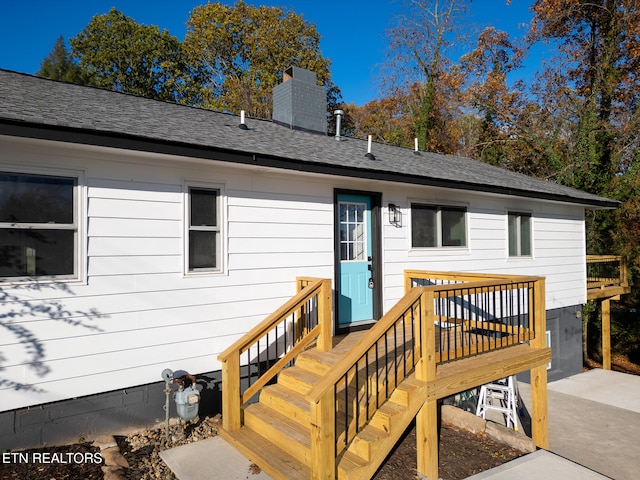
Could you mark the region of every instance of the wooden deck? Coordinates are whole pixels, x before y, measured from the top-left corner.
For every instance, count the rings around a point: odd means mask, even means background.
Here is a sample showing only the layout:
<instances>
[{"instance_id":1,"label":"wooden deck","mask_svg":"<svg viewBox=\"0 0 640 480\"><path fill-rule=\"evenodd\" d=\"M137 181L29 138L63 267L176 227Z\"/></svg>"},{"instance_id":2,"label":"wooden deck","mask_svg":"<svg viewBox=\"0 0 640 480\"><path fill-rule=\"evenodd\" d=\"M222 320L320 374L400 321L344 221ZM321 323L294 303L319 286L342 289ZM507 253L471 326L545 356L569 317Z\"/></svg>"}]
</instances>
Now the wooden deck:
<instances>
[{"instance_id":1,"label":"wooden deck","mask_svg":"<svg viewBox=\"0 0 640 480\"><path fill-rule=\"evenodd\" d=\"M610 256L587 256L587 299L601 302L601 323L603 369L611 371L611 301L619 300L621 295L629 294L631 290L628 280L627 260L623 257L608 255Z\"/></svg>"},{"instance_id":2,"label":"wooden deck","mask_svg":"<svg viewBox=\"0 0 640 480\"><path fill-rule=\"evenodd\" d=\"M545 368L551 357L550 348L539 349L523 344L505 349L437 366L436 379L430 382L417 380L415 371L410 372L394 385L394 394L374 410L365 428L356 433L355 420L344 410L347 406L341 399L345 388L351 389L361 405L376 405L372 386L367 390L364 380L358 389L353 383L337 389L335 396L338 407L335 419L337 434L332 444L336 446L337 479L366 479L372 476L399 440L406 429L426 404L501 377L537 367ZM221 431L223 437L275 479L300 479L317 478L312 474L313 458L310 424L312 420L311 405L304 398L321 380L325 374L336 366L365 336L367 332L357 332L335 338L332 350L324 353L315 348L308 349L299 356L295 366L282 371L277 384L264 387L260 397L260 402L243 407L244 426L236 431ZM391 363L380 367L380 376L377 380L383 388L390 383L395 384L398 377L386 377L394 371L395 357ZM545 404L545 390L538 391L539 403ZM367 415L364 407L359 416L363 421ZM353 437L353 441L345 442L348 437ZM353 403L346 409L353 411Z\"/></svg>"},{"instance_id":3,"label":"wooden deck","mask_svg":"<svg viewBox=\"0 0 640 480\"><path fill-rule=\"evenodd\" d=\"M415 417L417 427L417 471L428 478L437 478L438 413L437 404L439 399L524 370L530 370L532 383L532 435L539 447L547 448L546 364L551 360L551 352L545 345L545 328L544 279L536 277L515 277L503 278L456 274L456 285L444 284L413 288L370 329L331 339L326 336L326 329L331 327L331 312L327 307L330 282L308 279L294 298L220 356L223 363L223 437L275 479L368 479L374 474ZM277 383L262 378L240 392L240 356L250 352L274 326L284 324L297 334L288 351L264 372ZM513 300L496 307L496 302L486 303L487 296L496 295ZM259 402L245 402L246 392L256 391L260 387ZM477 308L458 308L476 302ZM322 308L313 314L314 304ZM311 311L314 322L307 322Z\"/></svg>"}]
</instances>

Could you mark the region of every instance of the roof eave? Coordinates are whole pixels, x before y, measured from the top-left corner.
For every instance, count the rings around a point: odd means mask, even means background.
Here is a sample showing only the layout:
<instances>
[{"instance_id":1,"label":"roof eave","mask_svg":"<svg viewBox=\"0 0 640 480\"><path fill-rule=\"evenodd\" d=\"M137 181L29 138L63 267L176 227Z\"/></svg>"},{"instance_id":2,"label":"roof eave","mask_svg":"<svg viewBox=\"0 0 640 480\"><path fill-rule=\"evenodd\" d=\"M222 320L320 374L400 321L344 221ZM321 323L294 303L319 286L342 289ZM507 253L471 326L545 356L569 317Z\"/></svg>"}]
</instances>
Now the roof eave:
<instances>
[{"instance_id":1,"label":"roof eave","mask_svg":"<svg viewBox=\"0 0 640 480\"><path fill-rule=\"evenodd\" d=\"M619 202L606 199L583 199L569 196L524 190L515 188L448 180L408 174L353 167L334 165L310 161L303 161L251 152L231 150L215 147L165 141L155 139L91 129L81 129L63 126L0 119L0 135L20 137L122 149L144 152L149 152L273 168L331 175L339 175L367 179L471 191L544 200L574 204L596 209L618 209Z\"/></svg>"}]
</instances>

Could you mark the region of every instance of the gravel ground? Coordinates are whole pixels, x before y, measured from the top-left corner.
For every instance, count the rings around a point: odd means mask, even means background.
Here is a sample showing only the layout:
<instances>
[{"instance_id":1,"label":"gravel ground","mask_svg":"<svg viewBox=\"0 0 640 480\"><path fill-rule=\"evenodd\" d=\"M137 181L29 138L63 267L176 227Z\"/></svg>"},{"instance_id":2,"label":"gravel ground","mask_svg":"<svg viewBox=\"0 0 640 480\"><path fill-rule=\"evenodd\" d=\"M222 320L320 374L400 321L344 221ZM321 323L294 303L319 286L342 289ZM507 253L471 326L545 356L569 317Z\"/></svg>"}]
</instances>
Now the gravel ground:
<instances>
[{"instance_id":1,"label":"gravel ground","mask_svg":"<svg viewBox=\"0 0 640 480\"><path fill-rule=\"evenodd\" d=\"M185 426L179 425L170 425L169 440L167 440L165 428L147 430L126 436L116 437L121 453L129 464L129 468L124 470L126 478L133 480L172 480L176 478L159 456L160 451L191 443L218 435L218 430L221 425L221 417L218 415L214 417L205 417L204 419L195 421Z\"/></svg>"},{"instance_id":2,"label":"gravel ground","mask_svg":"<svg viewBox=\"0 0 640 480\"><path fill-rule=\"evenodd\" d=\"M176 480L174 476L159 456L160 451L216 436L221 425L220 415L206 418L184 426L172 424L168 442L164 428L149 429L124 436L115 436L118 447L128 466L119 471L127 480ZM443 424L440 435L440 448L439 475L445 480L458 480L501 464L523 454L506 445L497 443L483 435L476 435L449 425ZM17 462L12 464L0 463L0 480L104 480L105 476L100 462L82 462L78 465L52 462L38 464ZM414 480L418 478L416 474L416 449L415 428L409 428L404 437L375 476L374 480ZM89 443L54 447L45 447L21 452L31 456L35 453L41 455L57 453L63 457L97 454L98 450ZM253 464L251 471L258 474L260 469Z\"/></svg>"}]
</instances>

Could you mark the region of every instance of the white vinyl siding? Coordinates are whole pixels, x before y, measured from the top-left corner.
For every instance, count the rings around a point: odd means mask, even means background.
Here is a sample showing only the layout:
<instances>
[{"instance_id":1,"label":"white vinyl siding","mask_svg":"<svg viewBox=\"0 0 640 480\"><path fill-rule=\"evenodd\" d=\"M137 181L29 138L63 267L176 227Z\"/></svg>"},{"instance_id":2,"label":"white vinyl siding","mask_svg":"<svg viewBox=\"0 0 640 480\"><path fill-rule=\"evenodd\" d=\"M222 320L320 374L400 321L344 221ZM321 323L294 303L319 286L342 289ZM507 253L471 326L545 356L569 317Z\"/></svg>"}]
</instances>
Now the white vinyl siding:
<instances>
[{"instance_id":1,"label":"white vinyl siding","mask_svg":"<svg viewBox=\"0 0 640 480\"><path fill-rule=\"evenodd\" d=\"M0 353L3 359L0 381L0 411L161 381L160 374L164 368L183 369L195 374L220 369L216 356L295 294L295 276L334 278L334 188L382 192L383 205L396 204L402 214L399 224L391 224L386 213L381 216L383 304L385 312L403 296L402 272L406 269L516 273L546 276L547 309L579 304L586 298L583 208L529 200L511 205L508 199L465 192L316 175L269 171L214 162L36 140L0 138L0 167L13 164L12 170L46 171L42 164L55 165L62 171L85 173L78 179L83 190L78 212L81 275L86 282L37 284L34 288L2 287L7 300L0 305L0 315L10 320L13 331L0 326ZM220 190L220 271L215 274L185 275L186 185ZM466 205L466 248L411 248L410 199L424 199L425 204L446 205L448 201ZM507 254L508 234L505 224L505 211L530 211L534 217L535 256L510 262ZM31 385L22 390L15 385Z\"/></svg>"},{"instance_id":2,"label":"white vinyl siding","mask_svg":"<svg viewBox=\"0 0 640 480\"><path fill-rule=\"evenodd\" d=\"M0 305L0 315L11 316L11 331L0 326L0 352L4 359L0 373L0 411L155 382L164 368L181 369L196 373L219 369L217 355L295 294L295 276L333 277L333 185L308 177L269 175L217 165L206 166L183 159L179 167L160 156L132 154L100 148L64 145L52 142L0 139L0 166L9 161L34 167L46 161L70 169L85 168L86 208L80 209L80 222L86 222L86 283L69 285L53 282L33 288L2 288L9 300ZM214 275L185 275L186 210L185 185L220 189L221 271ZM28 337L15 335L20 328ZM182 180L198 178L198 183Z\"/></svg>"},{"instance_id":3,"label":"white vinyl siding","mask_svg":"<svg viewBox=\"0 0 640 480\"><path fill-rule=\"evenodd\" d=\"M383 255L384 311L390 309L403 295L403 273L405 269L534 275L546 277L546 296L547 308L551 309L582 304L586 302L584 211L582 207L539 201L532 199L513 199L487 196L470 192L433 189L433 199L426 198L425 191L419 187L405 187L385 189L385 203L393 203L401 210L403 222L399 225L391 224L386 217L383 223ZM467 248L413 248L411 241L411 222L406 220L411 213L411 206L419 196L426 199L420 203L436 205L443 204L446 197L467 205ZM536 219L532 224L532 256L519 258L515 261L508 256L508 233L506 217L506 211L528 211Z\"/></svg>"}]
</instances>

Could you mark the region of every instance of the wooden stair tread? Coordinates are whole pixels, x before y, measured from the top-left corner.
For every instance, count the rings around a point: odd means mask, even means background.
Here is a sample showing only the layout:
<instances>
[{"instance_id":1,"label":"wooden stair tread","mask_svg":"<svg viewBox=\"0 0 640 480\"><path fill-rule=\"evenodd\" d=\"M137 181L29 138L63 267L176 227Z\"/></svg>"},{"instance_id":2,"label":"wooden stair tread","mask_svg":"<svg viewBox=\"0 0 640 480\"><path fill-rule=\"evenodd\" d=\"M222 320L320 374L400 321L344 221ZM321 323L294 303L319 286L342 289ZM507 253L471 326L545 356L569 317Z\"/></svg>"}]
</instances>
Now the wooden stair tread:
<instances>
[{"instance_id":1,"label":"wooden stair tread","mask_svg":"<svg viewBox=\"0 0 640 480\"><path fill-rule=\"evenodd\" d=\"M348 479L352 475L367 466L367 462L360 457L348 451L344 451L338 459L338 479Z\"/></svg>"},{"instance_id":2,"label":"wooden stair tread","mask_svg":"<svg viewBox=\"0 0 640 480\"><path fill-rule=\"evenodd\" d=\"M242 427L241 429L233 432L228 432L221 429L220 434L226 441L232 445L246 457L257 465L269 475L276 480L307 480L312 477L310 468L297 460L286 452L276 446L260 435L246 427Z\"/></svg>"},{"instance_id":3,"label":"wooden stair tread","mask_svg":"<svg viewBox=\"0 0 640 480\"><path fill-rule=\"evenodd\" d=\"M316 372L323 375L327 373L339 362L343 355L334 351L324 352L317 349L310 349L300 354L296 360L296 366L312 372Z\"/></svg>"},{"instance_id":4,"label":"wooden stair tread","mask_svg":"<svg viewBox=\"0 0 640 480\"><path fill-rule=\"evenodd\" d=\"M291 440L299 443L301 447L310 447L310 427L301 425L290 418L263 404L259 403L255 403L244 407L245 419L248 415L256 417L273 427L279 430L284 434L291 438Z\"/></svg>"},{"instance_id":5,"label":"wooden stair tread","mask_svg":"<svg viewBox=\"0 0 640 480\"><path fill-rule=\"evenodd\" d=\"M392 430L394 419L406 411L406 407L399 405L392 401L388 401L379 407L376 412L370 420L370 424L375 427L388 433Z\"/></svg>"},{"instance_id":6,"label":"wooden stair tread","mask_svg":"<svg viewBox=\"0 0 640 480\"><path fill-rule=\"evenodd\" d=\"M306 394L323 376L296 366L287 368L281 372L278 378L278 383L299 393Z\"/></svg>"},{"instance_id":7,"label":"wooden stair tread","mask_svg":"<svg viewBox=\"0 0 640 480\"><path fill-rule=\"evenodd\" d=\"M267 439L273 444L297 460L306 464L310 464L311 458L311 434L309 425L304 426L297 422L265 405L257 403L245 407L244 412L245 426Z\"/></svg>"},{"instance_id":8,"label":"wooden stair tread","mask_svg":"<svg viewBox=\"0 0 640 480\"><path fill-rule=\"evenodd\" d=\"M280 384L275 384L264 387L260 395L260 403L268 406L303 425L308 425L311 407L310 402L306 400L302 394L289 388Z\"/></svg>"}]
</instances>

